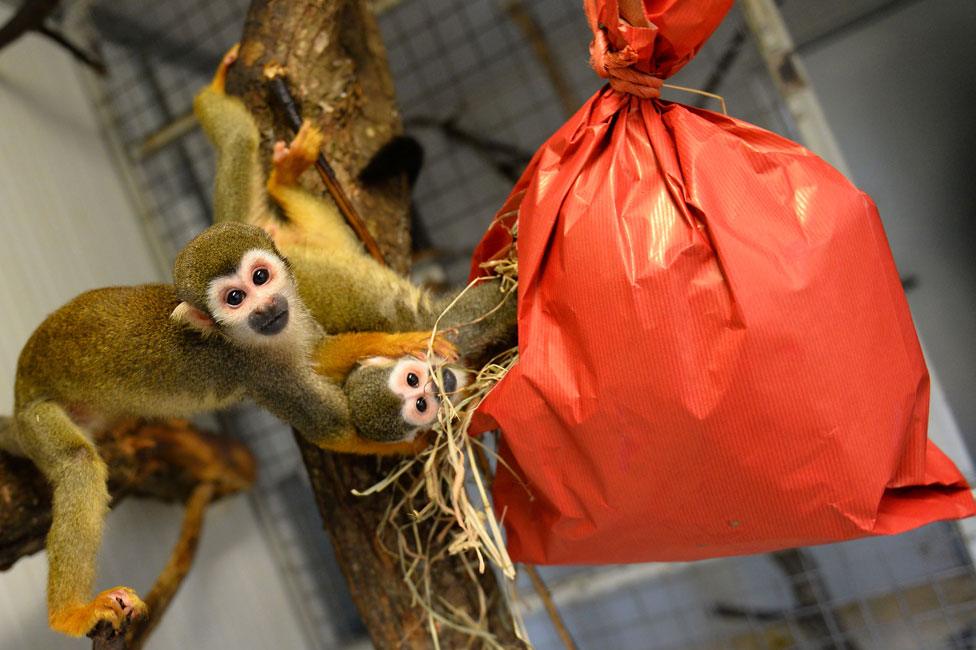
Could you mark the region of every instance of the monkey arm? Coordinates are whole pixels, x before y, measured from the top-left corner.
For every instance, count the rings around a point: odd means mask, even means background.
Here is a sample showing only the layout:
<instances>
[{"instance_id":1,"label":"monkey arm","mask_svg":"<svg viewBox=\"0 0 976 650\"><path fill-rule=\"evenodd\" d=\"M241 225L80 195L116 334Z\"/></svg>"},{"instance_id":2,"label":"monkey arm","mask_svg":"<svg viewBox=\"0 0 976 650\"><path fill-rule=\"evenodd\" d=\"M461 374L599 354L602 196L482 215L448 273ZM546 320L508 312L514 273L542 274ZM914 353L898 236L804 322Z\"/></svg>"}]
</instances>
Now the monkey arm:
<instances>
[{"instance_id":1,"label":"monkey arm","mask_svg":"<svg viewBox=\"0 0 976 650\"><path fill-rule=\"evenodd\" d=\"M278 381L266 382L253 397L256 402L291 425L307 440L319 448L345 453L379 455L393 455L416 454L428 445L426 436L419 436L414 440L390 443L379 442L362 438L351 423L347 399L341 388L326 378L310 372L307 378L282 378ZM387 344L386 350L393 349Z\"/></svg>"},{"instance_id":2,"label":"monkey arm","mask_svg":"<svg viewBox=\"0 0 976 650\"><path fill-rule=\"evenodd\" d=\"M298 286L299 294L315 319L327 333L383 331L390 332L429 329L437 316L430 295L414 286L407 279L360 252L331 251L308 248L287 252Z\"/></svg>"},{"instance_id":3,"label":"monkey arm","mask_svg":"<svg viewBox=\"0 0 976 650\"><path fill-rule=\"evenodd\" d=\"M447 309L440 321L440 329L446 338L455 344L465 362L474 366L480 366L496 354L514 345L517 338L517 301L515 291L503 291L499 278L482 281L466 290L449 309L453 297L440 301L435 310L440 313Z\"/></svg>"},{"instance_id":4,"label":"monkey arm","mask_svg":"<svg viewBox=\"0 0 976 650\"><path fill-rule=\"evenodd\" d=\"M394 455L416 455L425 449L430 443L428 432L423 432L411 441L395 442L377 442L360 437L354 428L348 435L326 441L322 443L315 443L321 448L336 452L363 455L389 456Z\"/></svg>"},{"instance_id":5,"label":"monkey arm","mask_svg":"<svg viewBox=\"0 0 976 650\"><path fill-rule=\"evenodd\" d=\"M255 402L292 426L313 444L322 447L333 441L356 435L351 422L347 399L340 387L325 377L317 375L309 368L300 374L290 371L276 371L273 367L254 371L262 376L251 396Z\"/></svg>"},{"instance_id":6,"label":"monkey arm","mask_svg":"<svg viewBox=\"0 0 976 650\"><path fill-rule=\"evenodd\" d=\"M259 162L259 134L252 116L239 98L227 95L224 90L227 68L237 59L238 45L226 53L211 82L194 99L194 112L201 126L217 152L217 164L214 197L214 223L233 219L264 226L269 217L263 186L263 172Z\"/></svg>"},{"instance_id":7,"label":"monkey arm","mask_svg":"<svg viewBox=\"0 0 976 650\"><path fill-rule=\"evenodd\" d=\"M322 132L306 119L290 143L276 142L272 158L272 167L266 187L268 194L281 208L288 222L277 227L274 236L277 245L286 253L296 245L313 247L325 251L340 251L364 255L362 242L345 222L335 205L328 199L310 193L299 184L298 179L319 157L323 139Z\"/></svg>"},{"instance_id":8,"label":"monkey arm","mask_svg":"<svg viewBox=\"0 0 976 650\"><path fill-rule=\"evenodd\" d=\"M349 333L326 337L315 351L313 359L318 373L331 379L336 382L342 382L360 360L370 357L385 357L393 359L408 355L420 357L426 353L431 335L429 331L393 333L371 332ZM439 337L433 341L433 353L450 360L456 357L455 347L449 342Z\"/></svg>"}]
</instances>

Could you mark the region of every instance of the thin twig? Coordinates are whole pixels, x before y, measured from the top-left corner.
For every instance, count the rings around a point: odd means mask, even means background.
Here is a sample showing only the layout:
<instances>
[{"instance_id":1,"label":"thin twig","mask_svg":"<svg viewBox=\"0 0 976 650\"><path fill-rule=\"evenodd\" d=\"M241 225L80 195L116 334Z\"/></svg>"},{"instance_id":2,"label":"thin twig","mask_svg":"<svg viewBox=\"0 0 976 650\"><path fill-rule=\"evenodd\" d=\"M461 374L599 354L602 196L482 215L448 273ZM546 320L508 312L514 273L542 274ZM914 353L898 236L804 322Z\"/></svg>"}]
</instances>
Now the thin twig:
<instances>
[{"instance_id":1,"label":"thin twig","mask_svg":"<svg viewBox=\"0 0 976 650\"><path fill-rule=\"evenodd\" d=\"M543 68L559 99L564 111L567 116L572 115L581 105L550 47L542 28L521 0L511 0L505 8L511 20L515 23L531 46L536 58Z\"/></svg>"},{"instance_id":2,"label":"thin twig","mask_svg":"<svg viewBox=\"0 0 976 650\"><path fill-rule=\"evenodd\" d=\"M60 0L33 0L24 2L16 12L4 25L0 26L0 49L13 42L28 32L39 28L54 10L58 7Z\"/></svg>"},{"instance_id":3,"label":"thin twig","mask_svg":"<svg viewBox=\"0 0 976 650\"><path fill-rule=\"evenodd\" d=\"M96 53L87 51L83 48L70 40L60 31L42 24L34 29L35 31L51 40L65 49L79 62L87 66L99 75L103 76L107 74L107 69L106 65Z\"/></svg>"},{"instance_id":4,"label":"thin twig","mask_svg":"<svg viewBox=\"0 0 976 650\"><path fill-rule=\"evenodd\" d=\"M342 215L363 243L370 255L381 264L386 265L385 259L375 239L369 231L364 221L350 200L339 182L333 169L324 154L320 152L315 164L317 170L326 188ZM282 111L291 128L296 132L301 128L302 120L299 106L289 89L285 78L278 67L269 69L268 82L272 97Z\"/></svg>"},{"instance_id":5,"label":"thin twig","mask_svg":"<svg viewBox=\"0 0 976 650\"><path fill-rule=\"evenodd\" d=\"M189 571L193 563L202 529L205 512L215 495L216 489L214 482L208 482L197 485L187 503L179 538L166 565L160 574L145 600L149 614L145 617L138 619L132 623L126 635L129 650L140 650L161 619Z\"/></svg>"},{"instance_id":6,"label":"thin twig","mask_svg":"<svg viewBox=\"0 0 976 650\"><path fill-rule=\"evenodd\" d=\"M523 565L524 570L531 580L534 589L543 603L548 615L567 650L576 650L577 646L562 617L552 598L551 594L535 566L531 565Z\"/></svg>"}]
</instances>

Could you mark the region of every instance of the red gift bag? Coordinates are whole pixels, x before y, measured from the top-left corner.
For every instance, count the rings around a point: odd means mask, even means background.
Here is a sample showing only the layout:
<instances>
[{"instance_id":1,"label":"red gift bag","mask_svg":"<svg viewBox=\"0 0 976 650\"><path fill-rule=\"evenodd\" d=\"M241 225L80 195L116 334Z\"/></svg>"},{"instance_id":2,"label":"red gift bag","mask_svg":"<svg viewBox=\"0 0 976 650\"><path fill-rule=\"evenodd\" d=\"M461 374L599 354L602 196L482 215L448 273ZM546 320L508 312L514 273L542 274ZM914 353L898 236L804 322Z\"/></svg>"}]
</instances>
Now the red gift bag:
<instances>
[{"instance_id":1,"label":"red gift bag","mask_svg":"<svg viewBox=\"0 0 976 650\"><path fill-rule=\"evenodd\" d=\"M621 21L615 0L587 0L587 14L597 37L591 49L596 67L611 80L541 147L476 252L472 270L507 247L512 218L518 218L519 302L519 362L487 397L479 412L480 428L502 428L501 456L514 473L500 466L494 484L495 507L505 523L512 560L536 563L600 563L691 559L761 551L901 532L930 522L974 514L969 488L952 462L927 440L929 378L882 226L872 201L829 165L798 144L733 118L653 98L661 82L690 59L728 10L731 0L643 0L645 27Z\"/></svg>"}]
</instances>

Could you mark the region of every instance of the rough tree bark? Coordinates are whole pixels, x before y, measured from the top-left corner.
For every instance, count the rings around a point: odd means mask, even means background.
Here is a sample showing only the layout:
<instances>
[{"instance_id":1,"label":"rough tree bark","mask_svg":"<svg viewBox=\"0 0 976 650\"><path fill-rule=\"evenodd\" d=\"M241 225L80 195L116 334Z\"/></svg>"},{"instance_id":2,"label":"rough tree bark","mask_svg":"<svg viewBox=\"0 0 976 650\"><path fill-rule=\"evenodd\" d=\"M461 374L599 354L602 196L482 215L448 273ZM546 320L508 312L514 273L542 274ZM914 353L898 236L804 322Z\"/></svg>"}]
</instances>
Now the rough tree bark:
<instances>
[{"instance_id":1,"label":"rough tree bark","mask_svg":"<svg viewBox=\"0 0 976 650\"><path fill-rule=\"evenodd\" d=\"M245 490L254 482L256 471L255 459L244 444L229 437L202 432L183 420L147 421L131 419L95 436L95 441L109 468L109 488L113 506L129 495L188 503L180 538L167 564L146 598L150 614L117 634L105 623L99 624L90 634L94 650L119 650L141 648L152 629L158 624L192 564L206 508L213 499ZM45 479L29 460L0 453L0 571L6 570L19 559L42 549L51 523L51 490Z\"/></svg>"},{"instance_id":2,"label":"rough tree bark","mask_svg":"<svg viewBox=\"0 0 976 650\"><path fill-rule=\"evenodd\" d=\"M274 140L291 137L283 121L269 110L267 88L261 72L267 64L284 65L292 92L302 105L304 118L313 120L325 133L325 152L339 179L382 248L388 264L402 272L406 270L409 253L408 214L409 196L405 180L367 189L357 185L354 178L378 148L402 128L384 50L376 23L363 0L253 0L246 21L239 62L230 68L228 91L240 95L259 121L266 153ZM355 602L377 648L432 648L423 610L413 604L396 559L382 549L382 542L394 548L391 541L378 539L376 533L390 498L386 493L366 498L353 496L350 490L367 488L386 475L392 463L324 452L297 437L321 512ZM435 595L470 613L479 612L478 594L465 568L457 558L448 558L433 565ZM489 571L479 579L488 599L490 629L505 646L520 647L512 629L510 617L493 574ZM472 640L447 629L440 629L441 647L466 647ZM303 179L312 189L323 190L319 180L308 173Z\"/></svg>"},{"instance_id":3,"label":"rough tree bark","mask_svg":"<svg viewBox=\"0 0 976 650\"><path fill-rule=\"evenodd\" d=\"M217 497L247 489L255 477L255 459L243 444L228 436L218 436L202 432L181 421L148 423L132 419L97 437L99 451L110 467L109 487L114 505L127 496L142 496L169 501L185 501L198 485L204 482L215 482ZM20 558L42 549L51 520L49 485L30 461L0 453L0 571L5 570Z\"/></svg>"}]
</instances>

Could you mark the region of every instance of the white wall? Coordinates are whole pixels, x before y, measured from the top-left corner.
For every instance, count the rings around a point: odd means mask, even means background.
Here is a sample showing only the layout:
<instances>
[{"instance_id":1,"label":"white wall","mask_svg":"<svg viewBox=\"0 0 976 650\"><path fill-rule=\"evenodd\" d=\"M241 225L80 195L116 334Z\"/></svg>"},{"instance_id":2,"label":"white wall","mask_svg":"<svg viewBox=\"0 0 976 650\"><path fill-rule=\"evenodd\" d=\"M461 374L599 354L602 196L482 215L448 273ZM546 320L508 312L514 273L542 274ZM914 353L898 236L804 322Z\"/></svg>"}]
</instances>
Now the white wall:
<instances>
[{"instance_id":1,"label":"white wall","mask_svg":"<svg viewBox=\"0 0 976 650\"><path fill-rule=\"evenodd\" d=\"M915 322L925 346L930 365L939 375L971 453L976 452L976 306L976 66L976 38L976 3L971 0L925 0L904 4L881 19L802 52L825 112L850 166L855 183L870 194L878 204L900 273L916 275L920 285L908 294Z\"/></svg>"},{"instance_id":2,"label":"white wall","mask_svg":"<svg viewBox=\"0 0 976 650\"><path fill-rule=\"evenodd\" d=\"M93 287L161 280L164 276L127 197L70 58L48 42L29 36L0 52L0 324L0 413L11 412L14 370L19 349L45 315L79 292ZM214 506L208 515L196 566L151 641L149 648L306 648L266 541L262 538L246 497L238 497ZM178 534L182 508L130 500L110 515L101 557L98 590L125 583L146 594ZM21 561L0 577L0 648L86 648L90 641L63 638L47 630L44 600L46 558L41 554ZM0 6L0 24L9 12Z\"/></svg>"}]
</instances>

